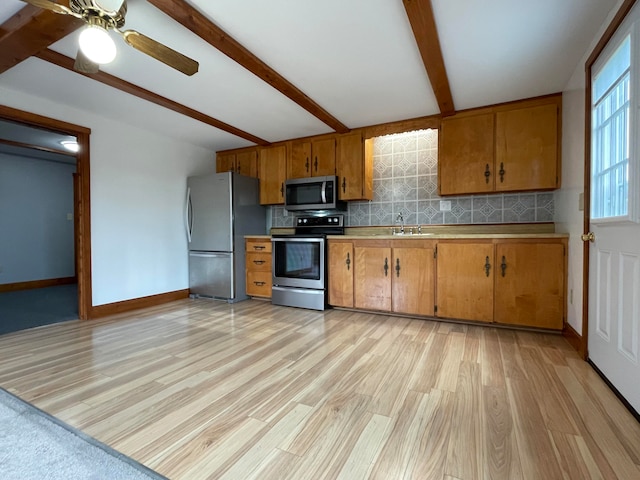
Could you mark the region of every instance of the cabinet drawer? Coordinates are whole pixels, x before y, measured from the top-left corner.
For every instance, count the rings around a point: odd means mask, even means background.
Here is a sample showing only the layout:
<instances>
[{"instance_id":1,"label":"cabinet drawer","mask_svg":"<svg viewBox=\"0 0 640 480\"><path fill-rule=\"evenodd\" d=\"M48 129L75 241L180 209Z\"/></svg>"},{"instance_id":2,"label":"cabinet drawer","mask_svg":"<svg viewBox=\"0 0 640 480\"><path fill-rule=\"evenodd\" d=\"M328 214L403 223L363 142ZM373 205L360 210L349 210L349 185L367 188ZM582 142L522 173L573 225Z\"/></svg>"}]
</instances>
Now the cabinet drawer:
<instances>
[{"instance_id":1,"label":"cabinet drawer","mask_svg":"<svg viewBox=\"0 0 640 480\"><path fill-rule=\"evenodd\" d=\"M246 242L246 252L257 252L270 253L272 250L272 245L270 240L254 240L248 239Z\"/></svg>"},{"instance_id":2,"label":"cabinet drawer","mask_svg":"<svg viewBox=\"0 0 640 480\"><path fill-rule=\"evenodd\" d=\"M271 297L272 283L272 276L270 271L248 271L247 276L246 293L250 296Z\"/></svg>"},{"instance_id":3,"label":"cabinet drawer","mask_svg":"<svg viewBox=\"0 0 640 480\"><path fill-rule=\"evenodd\" d=\"M271 264L272 260L271 253L259 253L248 251L246 255L246 269L251 272L266 271L271 272Z\"/></svg>"}]
</instances>

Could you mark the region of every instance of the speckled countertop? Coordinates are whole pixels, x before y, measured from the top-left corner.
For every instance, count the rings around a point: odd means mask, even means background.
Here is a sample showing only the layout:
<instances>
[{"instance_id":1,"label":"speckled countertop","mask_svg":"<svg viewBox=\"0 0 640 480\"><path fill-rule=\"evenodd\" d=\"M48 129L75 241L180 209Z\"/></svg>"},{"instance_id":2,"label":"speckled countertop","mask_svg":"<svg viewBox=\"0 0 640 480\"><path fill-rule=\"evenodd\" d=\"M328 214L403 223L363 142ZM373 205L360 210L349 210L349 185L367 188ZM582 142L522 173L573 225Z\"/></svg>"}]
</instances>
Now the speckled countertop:
<instances>
[{"instance_id":1,"label":"speckled countertop","mask_svg":"<svg viewBox=\"0 0 640 480\"><path fill-rule=\"evenodd\" d=\"M421 234L417 233L418 228L414 225L405 225L405 231L403 235L397 234L393 235L392 230L398 231L400 227L394 226L345 227L345 235L329 235L328 239L363 239L382 240L419 239L423 240L436 239L539 239L568 238L568 233L556 233L554 223L533 223L531 224L496 224L474 225L421 225ZM271 228L271 234L294 234L293 228ZM269 235L250 235L249 238L269 238Z\"/></svg>"}]
</instances>

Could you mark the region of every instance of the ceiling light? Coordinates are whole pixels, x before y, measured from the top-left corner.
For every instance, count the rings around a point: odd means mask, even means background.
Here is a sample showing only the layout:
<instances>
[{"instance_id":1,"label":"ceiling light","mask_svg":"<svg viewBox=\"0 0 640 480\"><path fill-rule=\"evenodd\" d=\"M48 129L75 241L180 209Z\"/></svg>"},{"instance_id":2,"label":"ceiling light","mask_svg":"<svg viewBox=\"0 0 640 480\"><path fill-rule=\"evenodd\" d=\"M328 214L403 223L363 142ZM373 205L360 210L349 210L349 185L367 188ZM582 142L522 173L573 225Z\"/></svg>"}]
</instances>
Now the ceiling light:
<instances>
[{"instance_id":1,"label":"ceiling light","mask_svg":"<svg viewBox=\"0 0 640 480\"><path fill-rule=\"evenodd\" d=\"M67 150L71 152L77 153L79 150L79 145L76 141L70 140L65 140L60 142L61 145Z\"/></svg>"},{"instance_id":2,"label":"ceiling light","mask_svg":"<svg viewBox=\"0 0 640 480\"><path fill-rule=\"evenodd\" d=\"M87 25L81 33L79 37L79 44L80 48L84 54L90 60L98 64L107 64L114 60L116 53L116 47L114 42L108 33L106 29L98 25Z\"/></svg>"}]
</instances>

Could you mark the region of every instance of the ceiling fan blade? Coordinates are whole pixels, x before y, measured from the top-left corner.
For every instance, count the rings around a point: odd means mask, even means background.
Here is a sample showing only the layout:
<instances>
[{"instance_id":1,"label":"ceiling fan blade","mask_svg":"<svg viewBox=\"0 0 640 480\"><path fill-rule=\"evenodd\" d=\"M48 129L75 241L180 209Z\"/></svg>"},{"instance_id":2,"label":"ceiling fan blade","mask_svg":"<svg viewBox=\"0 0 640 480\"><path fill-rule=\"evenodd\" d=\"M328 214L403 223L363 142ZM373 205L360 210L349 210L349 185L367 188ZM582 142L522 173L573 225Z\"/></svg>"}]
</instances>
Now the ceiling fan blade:
<instances>
[{"instance_id":1,"label":"ceiling fan blade","mask_svg":"<svg viewBox=\"0 0 640 480\"><path fill-rule=\"evenodd\" d=\"M99 65L91 60L83 53L81 49L78 49L73 69L81 73L94 74L99 72Z\"/></svg>"},{"instance_id":2,"label":"ceiling fan blade","mask_svg":"<svg viewBox=\"0 0 640 480\"><path fill-rule=\"evenodd\" d=\"M55 12L55 13L62 14L71 15L79 18L83 18L79 15L78 15L66 6L47 0L21 0L32 5Z\"/></svg>"},{"instance_id":3,"label":"ceiling fan blade","mask_svg":"<svg viewBox=\"0 0 640 480\"><path fill-rule=\"evenodd\" d=\"M198 62L148 37L136 31L131 30L123 31L117 30L123 37L126 43L140 51L189 76L195 74L198 70L199 66Z\"/></svg>"}]
</instances>

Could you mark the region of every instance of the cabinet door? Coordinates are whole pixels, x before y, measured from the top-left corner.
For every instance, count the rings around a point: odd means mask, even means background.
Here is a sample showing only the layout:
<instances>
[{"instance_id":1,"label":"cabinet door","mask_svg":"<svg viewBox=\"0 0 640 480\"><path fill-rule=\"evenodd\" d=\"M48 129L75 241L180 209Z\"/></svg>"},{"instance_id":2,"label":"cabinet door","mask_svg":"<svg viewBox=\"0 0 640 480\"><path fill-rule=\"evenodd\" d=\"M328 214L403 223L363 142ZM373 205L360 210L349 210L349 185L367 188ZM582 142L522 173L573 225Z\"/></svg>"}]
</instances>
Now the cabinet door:
<instances>
[{"instance_id":1,"label":"cabinet door","mask_svg":"<svg viewBox=\"0 0 640 480\"><path fill-rule=\"evenodd\" d=\"M256 178L258 177L258 173L257 150L249 150L245 151L236 153L236 166L235 171L240 174Z\"/></svg>"},{"instance_id":2,"label":"cabinet door","mask_svg":"<svg viewBox=\"0 0 640 480\"><path fill-rule=\"evenodd\" d=\"M363 247L355 245L355 308L387 311L391 311L391 283L392 265L391 248L383 247Z\"/></svg>"},{"instance_id":3,"label":"cabinet door","mask_svg":"<svg viewBox=\"0 0 640 480\"><path fill-rule=\"evenodd\" d=\"M223 153L219 153L216 157L216 172L219 173L231 171L235 171L236 154Z\"/></svg>"},{"instance_id":4,"label":"cabinet door","mask_svg":"<svg viewBox=\"0 0 640 480\"><path fill-rule=\"evenodd\" d=\"M354 270L353 245L351 242L339 242L329 241L328 246L328 267L329 277L328 281L329 291L329 304L334 306L349 307L354 307L354 297L353 274Z\"/></svg>"},{"instance_id":5,"label":"cabinet door","mask_svg":"<svg viewBox=\"0 0 640 480\"><path fill-rule=\"evenodd\" d=\"M309 177L311 174L312 163L311 165L311 142L293 142L291 145L291 153L288 160L287 169L287 178L292 179Z\"/></svg>"},{"instance_id":6,"label":"cabinet door","mask_svg":"<svg viewBox=\"0 0 640 480\"><path fill-rule=\"evenodd\" d=\"M438 171L439 194L443 195L477 193L486 193L494 190L494 113L460 117L449 117L442 120L440 133Z\"/></svg>"},{"instance_id":7,"label":"cabinet door","mask_svg":"<svg viewBox=\"0 0 640 480\"><path fill-rule=\"evenodd\" d=\"M555 329L563 329L565 293L565 248L563 243L501 243L496 246L496 260L495 321L501 323Z\"/></svg>"},{"instance_id":8,"label":"cabinet door","mask_svg":"<svg viewBox=\"0 0 640 480\"><path fill-rule=\"evenodd\" d=\"M438 243L437 248L437 317L451 318L489 322L493 321L494 257L494 246L490 243Z\"/></svg>"},{"instance_id":9,"label":"cabinet door","mask_svg":"<svg viewBox=\"0 0 640 480\"><path fill-rule=\"evenodd\" d=\"M434 297L435 293L434 286L434 248L397 248L393 247L392 290L392 307L394 312L423 315L434 315Z\"/></svg>"},{"instance_id":10,"label":"cabinet door","mask_svg":"<svg viewBox=\"0 0 640 480\"><path fill-rule=\"evenodd\" d=\"M259 177L260 179L260 203L263 205L278 204L284 204L284 183L286 175L286 148L283 144L279 146L263 148L260 152Z\"/></svg>"},{"instance_id":11,"label":"cabinet door","mask_svg":"<svg viewBox=\"0 0 640 480\"><path fill-rule=\"evenodd\" d=\"M373 147L372 140L363 140L360 133L340 135L337 140L337 148L336 171L339 183L339 199L344 201L349 200L371 200L373 197Z\"/></svg>"},{"instance_id":12,"label":"cabinet door","mask_svg":"<svg viewBox=\"0 0 640 480\"><path fill-rule=\"evenodd\" d=\"M495 187L496 191L513 191L551 189L559 187L558 168L558 117L559 107L556 103L501 112L496 113L496 174Z\"/></svg>"},{"instance_id":13,"label":"cabinet door","mask_svg":"<svg viewBox=\"0 0 640 480\"><path fill-rule=\"evenodd\" d=\"M311 172L312 176L319 176L336 175L336 142L334 138L326 138L328 139L314 140L312 143L312 153Z\"/></svg>"}]
</instances>

